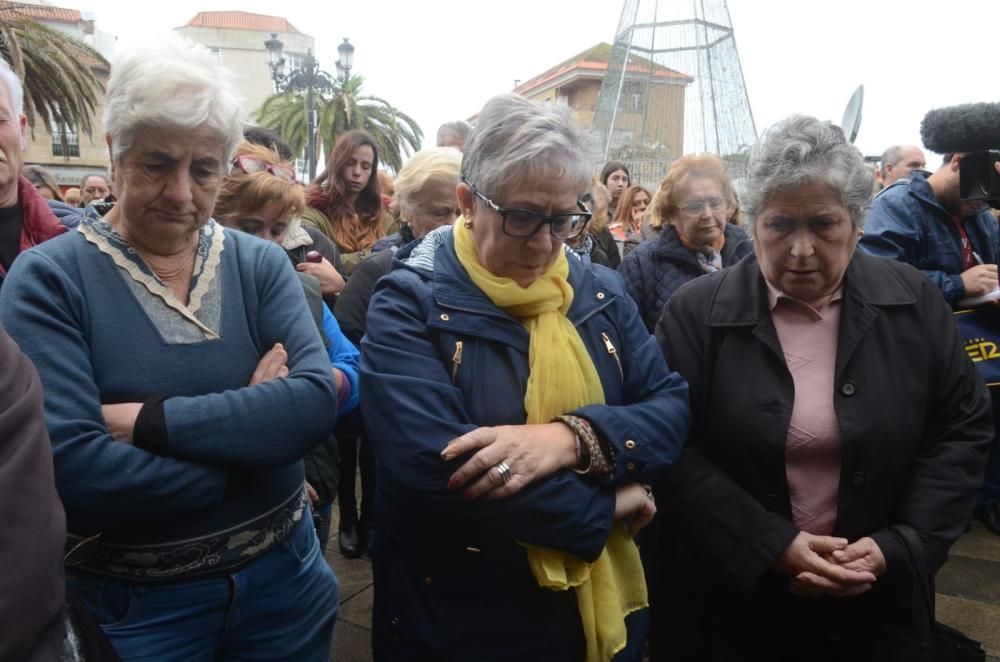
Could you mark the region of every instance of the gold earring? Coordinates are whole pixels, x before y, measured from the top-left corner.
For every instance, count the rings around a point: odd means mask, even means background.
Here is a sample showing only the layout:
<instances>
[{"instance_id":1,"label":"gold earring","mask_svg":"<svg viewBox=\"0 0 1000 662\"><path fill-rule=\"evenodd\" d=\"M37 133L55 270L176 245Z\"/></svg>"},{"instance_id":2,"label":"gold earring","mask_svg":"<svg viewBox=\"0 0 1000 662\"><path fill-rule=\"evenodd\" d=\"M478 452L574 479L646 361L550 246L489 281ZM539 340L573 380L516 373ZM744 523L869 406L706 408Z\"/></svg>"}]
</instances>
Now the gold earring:
<instances>
[{"instance_id":1,"label":"gold earring","mask_svg":"<svg viewBox=\"0 0 1000 662\"><path fill-rule=\"evenodd\" d=\"M464 222L464 226L467 230L472 228L472 221L468 219L467 218Z\"/></svg>"}]
</instances>

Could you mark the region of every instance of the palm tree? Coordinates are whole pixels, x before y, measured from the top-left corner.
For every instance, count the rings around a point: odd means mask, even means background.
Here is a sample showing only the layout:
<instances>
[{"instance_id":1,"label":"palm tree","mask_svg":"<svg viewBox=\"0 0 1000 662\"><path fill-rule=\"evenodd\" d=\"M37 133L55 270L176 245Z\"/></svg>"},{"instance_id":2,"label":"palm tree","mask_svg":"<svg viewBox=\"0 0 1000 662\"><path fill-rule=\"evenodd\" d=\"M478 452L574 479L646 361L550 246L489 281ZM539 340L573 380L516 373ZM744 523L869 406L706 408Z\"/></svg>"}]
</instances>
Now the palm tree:
<instances>
[{"instance_id":1,"label":"palm tree","mask_svg":"<svg viewBox=\"0 0 1000 662\"><path fill-rule=\"evenodd\" d=\"M110 65L100 53L77 39L42 24L24 14L23 4L3 1L0 5L0 57L7 61L23 83L24 91L24 112L33 131L39 118L44 122L51 120L62 133L63 146L66 146L68 127L77 127L89 136L93 129L92 119L99 100L104 94L104 86L94 73L94 67L109 70Z\"/></svg>"},{"instance_id":2,"label":"palm tree","mask_svg":"<svg viewBox=\"0 0 1000 662\"><path fill-rule=\"evenodd\" d=\"M340 135L354 129L364 129L370 133L378 146L380 161L396 173L402 166L403 158L420 148L423 136L422 131L414 120L382 98L361 94L362 76L351 76L347 82L339 81L331 95L314 94L314 106L318 119L318 138L316 148L319 154L327 154ZM291 145L293 153L300 154L306 150L307 140L305 94L296 90L270 96L256 113L257 121L268 128L276 131Z\"/></svg>"}]
</instances>

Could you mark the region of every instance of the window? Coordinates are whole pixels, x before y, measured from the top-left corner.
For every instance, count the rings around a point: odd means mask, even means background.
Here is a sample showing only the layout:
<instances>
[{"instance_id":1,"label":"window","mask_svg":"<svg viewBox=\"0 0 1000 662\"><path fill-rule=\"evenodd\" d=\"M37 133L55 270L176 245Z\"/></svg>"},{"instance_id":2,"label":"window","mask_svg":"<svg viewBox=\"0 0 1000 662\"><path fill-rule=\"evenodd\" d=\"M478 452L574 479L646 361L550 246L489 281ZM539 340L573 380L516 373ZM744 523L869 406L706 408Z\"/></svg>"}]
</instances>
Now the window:
<instances>
[{"instance_id":1,"label":"window","mask_svg":"<svg viewBox=\"0 0 1000 662\"><path fill-rule=\"evenodd\" d=\"M56 122L54 118L50 118L49 127L52 138L52 155L63 157L80 157L79 138L75 128L64 122ZM65 128L66 140L65 146L63 143L62 134Z\"/></svg>"},{"instance_id":2,"label":"window","mask_svg":"<svg viewBox=\"0 0 1000 662\"><path fill-rule=\"evenodd\" d=\"M283 75L288 76L294 71L301 68L304 57L302 54L294 53L286 53L283 55L284 65Z\"/></svg>"},{"instance_id":3,"label":"window","mask_svg":"<svg viewBox=\"0 0 1000 662\"><path fill-rule=\"evenodd\" d=\"M622 87L618 108L618 112L641 112L645 107L644 98L644 87L641 81L626 81Z\"/></svg>"},{"instance_id":4,"label":"window","mask_svg":"<svg viewBox=\"0 0 1000 662\"><path fill-rule=\"evenodd\" d=\"M222 48L210 48L210 53L213 60L215 64L222 64Z\"/></svg>"}]
</instances>

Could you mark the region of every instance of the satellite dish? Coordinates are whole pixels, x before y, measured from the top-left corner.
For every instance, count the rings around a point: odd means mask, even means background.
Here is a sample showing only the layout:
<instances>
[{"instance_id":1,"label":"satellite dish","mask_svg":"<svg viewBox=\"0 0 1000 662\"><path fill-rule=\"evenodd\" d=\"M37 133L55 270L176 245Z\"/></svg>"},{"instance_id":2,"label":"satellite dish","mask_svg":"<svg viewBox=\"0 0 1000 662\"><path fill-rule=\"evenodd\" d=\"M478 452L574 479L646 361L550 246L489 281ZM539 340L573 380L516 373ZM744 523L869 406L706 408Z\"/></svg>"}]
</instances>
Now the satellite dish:
<instances>
[{"instance_id":1,"label":"satellite dish","mask_svg":"<svg viewBox=\"0 0 1000 662\"><path fill-rule=\"evenodd\" d=\"M859 85L850 98L845 109L841 125L842 130L850 142L854 143L859 131L862 115L862 109L864 98L864 85Z\"/></svg>"}]
</instances>

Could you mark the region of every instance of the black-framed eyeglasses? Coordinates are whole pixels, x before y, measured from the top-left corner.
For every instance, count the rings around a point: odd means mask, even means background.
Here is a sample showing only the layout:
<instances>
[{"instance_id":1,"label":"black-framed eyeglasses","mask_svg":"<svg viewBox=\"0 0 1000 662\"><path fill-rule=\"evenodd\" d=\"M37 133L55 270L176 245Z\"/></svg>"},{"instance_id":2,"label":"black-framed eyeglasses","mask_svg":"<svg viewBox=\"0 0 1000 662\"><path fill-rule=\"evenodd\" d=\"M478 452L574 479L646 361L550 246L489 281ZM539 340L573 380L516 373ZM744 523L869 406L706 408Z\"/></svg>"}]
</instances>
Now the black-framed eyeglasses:
<instances>
[{"instance_id":1,"label":"black-framed eyeglasses","mask_svg":"<svg viewBox=\"0 0 1000 662\"><path fill-rule=\"evenodd\" d=\"M591 212L581 200L577 201L579 212L561 214L550 216L545 216L535 211L517 208L505 208L498 205L479 191L475 186L466 181L475 195L480 199L491 209L502 217L502 231L509 236L523 238L533 236L544 224L548 224L552 236L558 239L571 239L580 234L592 216Z\"/></svg>"}]
</instances>

